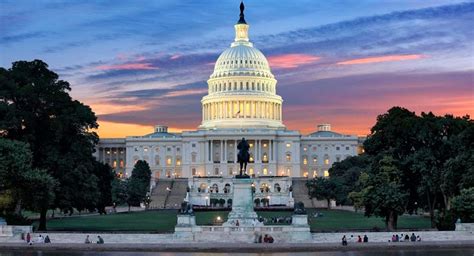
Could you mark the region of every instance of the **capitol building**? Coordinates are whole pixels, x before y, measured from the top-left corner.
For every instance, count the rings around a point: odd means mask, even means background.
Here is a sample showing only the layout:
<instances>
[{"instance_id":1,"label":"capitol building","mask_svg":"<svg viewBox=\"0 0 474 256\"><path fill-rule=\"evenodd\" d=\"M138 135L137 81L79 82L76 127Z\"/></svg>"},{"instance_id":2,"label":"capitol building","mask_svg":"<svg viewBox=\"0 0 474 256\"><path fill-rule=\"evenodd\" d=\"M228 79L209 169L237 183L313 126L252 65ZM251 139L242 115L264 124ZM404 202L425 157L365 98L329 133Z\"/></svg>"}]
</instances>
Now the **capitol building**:
<instances>
[{"instance_id":1,"label":"capitol building","mask_svg":"<svg viewBox=\"0 0 474 256\"><path fill-rule=\"evenodd\" d=\"M113 167L117 174L122 177L129 177L136 161L141 160L148 162L152 171L153 186L163 179L185 180L187 184L186 198L194 204L207 206L214 193L229 197L232 192L232 177L239 172L237 160L237 144L243 138L249 141L250 149L250 161L246 172L255 179L256 193L271 193L270 204L281 205L292 205L291 185L294 181L310 177L327 177L329 168L334 163L361 152L361 142L357 136L340 134L332 131L330 124L315 125L315 132L308 134L302 134L298 131L286 129L282 113L284 100L277 93L277 81L264 54L253 45L249 38L249 26L245 20L242 5L240 18L235 26L235 38L228 49L224 50L217 60L214 69L207 82L208 94L202 98L202 122L196 130L179 133L169 133L166 125L156 125L154 131L147 135L108 139L101 139L97 146L95 157Z\"/></svg>"}]
</instances>

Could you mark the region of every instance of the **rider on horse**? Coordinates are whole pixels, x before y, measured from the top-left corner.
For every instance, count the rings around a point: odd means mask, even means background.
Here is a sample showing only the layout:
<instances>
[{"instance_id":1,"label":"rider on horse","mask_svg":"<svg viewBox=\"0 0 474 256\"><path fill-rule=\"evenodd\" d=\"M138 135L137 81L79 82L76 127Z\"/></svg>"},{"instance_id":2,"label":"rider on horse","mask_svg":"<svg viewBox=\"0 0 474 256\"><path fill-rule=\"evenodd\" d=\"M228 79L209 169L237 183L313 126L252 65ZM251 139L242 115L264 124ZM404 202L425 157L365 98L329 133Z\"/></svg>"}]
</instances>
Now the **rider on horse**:
<instances>
[{"instance_id":1,"label":"rider on horse","mask_svg":"<svg viewBox=\"0 0 474 256\"><path fill-rule=\"evenodd\" d=\"M248 143L245 139L246 138L242 138L242 139L237 146L238 151L239 149L238 157L238 161L240 164L240 175L241 177L243 173L246 174L246 168L250 158L249 149L250 147Z\"/></svg>"}]
</instances>

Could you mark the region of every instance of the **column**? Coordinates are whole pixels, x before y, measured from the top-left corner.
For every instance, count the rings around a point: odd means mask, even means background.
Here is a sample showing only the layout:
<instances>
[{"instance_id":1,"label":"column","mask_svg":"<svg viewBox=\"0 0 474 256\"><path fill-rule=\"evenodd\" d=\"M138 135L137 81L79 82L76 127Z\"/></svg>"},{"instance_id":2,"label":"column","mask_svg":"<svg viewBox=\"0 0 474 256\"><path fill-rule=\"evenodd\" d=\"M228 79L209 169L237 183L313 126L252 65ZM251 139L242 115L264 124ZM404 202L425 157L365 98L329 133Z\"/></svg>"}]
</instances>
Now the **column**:
<instances>
[{"instance_id":1,"label":"column","mask_svg":"<svg viewBox=\"0 0 474 256\"><path fill-rule=\"evenodd\" d=\"M213 158L213 140L210 140L210 161L212 164L214 159Z\"/></svg>"},{"instance_id":2,"label":"column","mask_svg":"<svg viewBox=\"0 0 474 256\"><path fill-rule=\"evenodd\" d=\"M260 148L260 140L256 140L256 148L255 161L260 160L260 153L261 149Z\"/></svg>"},{"instance_id":3,"label":"column","mask_svg":"<svg viewBox=\"0 0 474 256\"><path fill-rule=\"evenodd\" d=\"M243 101L243 112L242 110L243 114L244 119L245 118L247 114L246 111L246 101Z\"/></svg>"},{"instance_id":4,"label":"column","mask_svg":"<svg viewBox=\"0 0 474 256\"><path fill-rule=\"evenodd\" d=\"M223 163L224 161L224 151L223 144L224 146L223 141L224 140L221 140L220 143L220 162Z\"/></svg>"},{"instance_id":5,"label":"column","mask_svg":"<svg viewBox=\"0 0 474 256\"><path fill-rule=\"evenodd\" d=\"M269 154L268 159L270 163L273 158L272 156L273 152L272 145L272 140L269 140L268 143L269 150Z\"/></svg>"},{"instance_id":6,"label":"column","mask_svg":"<svg viewBox=\"0 0 474 256\"><path fill-rule=\"evenodd\" d=\"M227 140L224 140L224 153L223 158L225 163L227 163Z\"/></svg>"},{"instance_id":7,"label":"column","mask_svg":"<svg viewBox=\"0 0 474 256\"><path fill-rule=\"evenodd\" d=\"M234 163L237 163L237 140L235 140L234 143Z\"/></svg>"},{"instance_id":8,"label":"column","mask_svg":"<svg viewBox=\"0 0 474 256\"><path fill-rule=\"evenodd\" d=\"M207 142L205 146L205 162L209 162L209 142Z\"/></svg>"}]
</instances>

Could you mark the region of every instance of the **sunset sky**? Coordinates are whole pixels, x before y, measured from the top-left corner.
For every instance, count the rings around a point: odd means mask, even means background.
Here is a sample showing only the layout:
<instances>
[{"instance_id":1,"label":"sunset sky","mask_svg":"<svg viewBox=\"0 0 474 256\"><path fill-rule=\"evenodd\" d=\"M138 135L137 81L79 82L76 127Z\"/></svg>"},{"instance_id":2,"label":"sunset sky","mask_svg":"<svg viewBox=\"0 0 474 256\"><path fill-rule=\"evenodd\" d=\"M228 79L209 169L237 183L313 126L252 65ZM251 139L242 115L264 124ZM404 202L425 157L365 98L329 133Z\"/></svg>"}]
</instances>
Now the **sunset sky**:
<instances>
[{"instance_id":1,"label":"sunset sky","mask_svg":"<svg viewBox=\"0 0 474 256\"><path fill-rule=\"evenodd\" d=\"M432 111L437 114L474 115L474 1L436 0L366 0L334 1L296 0L246 0L245 17L250 26L250 41L267 56L277 81L277 93L283 97L283 121L288 128L300 130L304 134L314 131L318 123L331 123L334 131L350 134L367 135L377 116L393 106L401 106L417 112ZM71 83L73 97L91 106L99 119L101 137L120 137L150 133L154 124L168 125L172 131L195 130L201 121L201 99L207 92L207 80L220 53L229 47L234 37L234 25L238 19L240 1L221 0L99 1L38 1L0 0L0 66L10 68L12 61L42 59L63 79Z\"/></svg>"}]
</instances>

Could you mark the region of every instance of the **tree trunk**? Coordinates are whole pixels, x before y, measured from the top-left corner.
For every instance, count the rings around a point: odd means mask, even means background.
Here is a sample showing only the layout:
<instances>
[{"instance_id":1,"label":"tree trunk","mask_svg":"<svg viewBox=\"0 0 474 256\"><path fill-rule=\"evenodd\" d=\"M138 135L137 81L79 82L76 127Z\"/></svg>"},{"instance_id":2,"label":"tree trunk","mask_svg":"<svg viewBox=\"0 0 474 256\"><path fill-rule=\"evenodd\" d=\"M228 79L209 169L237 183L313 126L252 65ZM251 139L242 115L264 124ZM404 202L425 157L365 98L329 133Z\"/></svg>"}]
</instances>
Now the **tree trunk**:
<instances>
[{"instance_id":1,"label":"tree trunk","mask_svg":"<svg viewBox=\"0 0 474 256\"><path fill-rule=\"evenodd\" d=\"M390 211L389 214L386 219L386 223L388 231L395 231L397 228L398 213L397 215L394 211Z\"/></svg>"},{"instance_id":2,"label":"tree trunk","mask_svg":"<svg viewBox=\"0 0 474 256\"><path fill-rule=\"evenodd\" d=\"M131 206L132 205L128 204L128 212L132 211L131 210Z\"/></svg>"},{"instance_id":3,"label":"tree trunk","mask_svg":"<svg viewBox=\"0 0 474 256\"><path fill-rule=\"evenodd\" d=\"M19 199L16 204L15 207L14 214L17 215L21 215L22 205L22 201L23 200Z\"/></svg>"},{"instance_id":4,"label":"tree trunk","mask_svg":"<svg viewBox=\"0 0 474 256\"><path fill-rule=\"evenodd\" d=\"M41 208L40 215L40 220L38 230L41 231L46 231L46 221L47 215L46 217L47 211L47 209L43 208L42 210Z\"/></svg>"},{"instance_id":5,"label":"tree trunk","mask_svg":"<svg viewBox=\"0 0 474 256\"><path fill-rule=\"evenodd\" d=\"M427 199L429 207L430 217L431 227L434 228L436 226L434 213L434 209L436 202L436 196L434 197L433 202L431 202L431 198L429 193L427 193Z\"/></svg>"},{"instance_id":6,"label":"tree trunk","mask_svg":"<svg viewBox=\"0 0 474 256\"><path fill-rule=\"evenodd\" d=\"M327 209L330 210L331 208L330 199L327 199Z\"/></svg>"}]
</instances>

